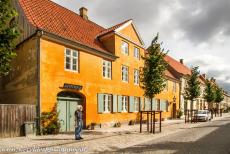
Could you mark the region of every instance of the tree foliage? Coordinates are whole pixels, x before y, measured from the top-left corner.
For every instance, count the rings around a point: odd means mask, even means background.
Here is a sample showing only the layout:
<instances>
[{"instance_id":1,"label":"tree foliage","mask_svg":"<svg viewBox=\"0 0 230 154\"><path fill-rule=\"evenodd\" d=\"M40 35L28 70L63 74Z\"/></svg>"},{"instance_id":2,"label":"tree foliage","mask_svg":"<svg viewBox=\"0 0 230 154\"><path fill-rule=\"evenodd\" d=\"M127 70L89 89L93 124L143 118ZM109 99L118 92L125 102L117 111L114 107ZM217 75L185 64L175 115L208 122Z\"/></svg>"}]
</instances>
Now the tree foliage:
<instances>
[{"instance_id":1,"label":"tree foliage","mask_svg":"<svg viewBox=\"0 0 230 154\"><path fill-rule=\"evenodd\" d=\"M18 31L16 19L17 15L17 13L13 8L11 4L11 0L0 0L0 76L6 75L9 71L10 69L10 65L11 61L16 55L16 53L14 51L16 43L16 40L19 35L19 31Z\"/></svg>"},{"instance_id":2,"label":"tree foliage","mask_svg":"<svg viewBox=\"0 0 230 154\"><path fill-rule=\"evenodd\" d=\"M166 86L165 82L165 78L164 74L166 69L167 69L167 64L164 58L167 53L168 52L164 53L164 49L161 50L160 45L157 41L158 41L158 33L157 35L153 40L150 46L147 50L148 52L145 57L142 57L144 61L144 66L142 70L141 71L140 79L141 83L141 87L144 89L144 93L145 97L152 99L155 95L160 93L165 87Z\"/></svg>"},{"instance_id":3,"label":"tree foliage","mask_svg":"<svg viewBox=\"0 0 230 154\"><path fill-rule=\"evenodd\" d=\"M205 98L208 103L209 103L215 100L215 90L213 84L210 82L212 81L206 80L205 85L204 96L204 100Z\"/></svg>"},{"instance_id":4,"label":"tree foliage","mask_svg":"<svg viewBox=\"0 0 230 154\"><path fill-rule=\"evenodd\" d=\"M199 76L200 72L198 71L199 67L193 67L191 71L191 75L189 76L187 80L187 84L185 88L185 99L190 100L191 102L191 109L193 109L193 102L196 98L200 96L200 87Z\"/></svg>"},{"instance_id":5,"label":"tree foliage","mask_svg":"<svg viewBox=\"0 0 230 154\"><path fill-rule=\"evenodd\" d=\"M219 103L224 100L224 96L223 91L219 86L216 86L215 89L215 102L218 103Z\"/></svg>"}]
</instances>

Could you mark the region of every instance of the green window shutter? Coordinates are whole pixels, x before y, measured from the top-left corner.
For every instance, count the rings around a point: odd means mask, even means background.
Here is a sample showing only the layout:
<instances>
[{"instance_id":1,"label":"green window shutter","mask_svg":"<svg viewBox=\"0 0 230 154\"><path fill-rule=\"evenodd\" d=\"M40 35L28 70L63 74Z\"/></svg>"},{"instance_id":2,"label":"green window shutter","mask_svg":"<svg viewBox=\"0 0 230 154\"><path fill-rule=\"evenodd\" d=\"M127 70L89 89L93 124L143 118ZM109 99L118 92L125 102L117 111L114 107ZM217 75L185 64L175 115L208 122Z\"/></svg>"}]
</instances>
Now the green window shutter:
<instances>
[{"instance_id":1,"label":"green window shutter","mask_svg":"<svg viewBox=\"0 0 230 154\"><path fill-rule=\"evenodd\" d=\"M167 99L166 104L166 106L165 109L167 113L169 110L169 101Z\"/></svg>"},{"instance_id":2,"label":"green window shutter","mask_svg":"<svg viewBox=\"0 0 230 154\"><path fill-rule=\"evenodd\" d=\"M166 100L161 100L160 105L160 110L162 111L166 111Z\"/></svg>"},{"instance_id":3,"label":"green window shutter","mask_svg":"<svg viewBox=\"0 0 230 154\"><path fill-rule=\"evenodd\" d=\"M98 94L98 113L103 113L104 109L103 96L103 94Z\"/></svg>"},{"instance_id":4,"label":"green window shutter","mask_svg":"<svg viewBox=\"0 0 230 154\"><path fill-rule=\"evenodd\" d=\"M143 109L144 103L142 98L140 98L140 102L139 111L142 111Z\"/></svg>"},{"instance_id":5,"label":"green window shutter","mask_svg":"<svg viewBox=\"0 0 230 154\"><path fill-rule=\"evenodd\" d=\"M134 106L135 108L134 102L134 98L135 97L131 96L129 98L129 112L134 112Z\"/></svg>"},{"instance_id":6,"label":"green window shutter","mask_svg":"<svg viewBox=\"0 0 230 154\"><path fill-rule=\"evenodd\" d=\"M150 102L148 98L145 98L145 111L148 111L152 109L150 108L151 106Z\"/></svg>"},{"instance_id":7,"label":"green window shutter","mask_svg":"<svg viewBox=\"0 0 230 154\"><path fill-rule=\"evenodd\" d=\"M160 110L163 111L163 104L164 100L160 100Z\"/></svg>"},{"instance_id":8,"label":"green window shutter","mask_svg":"<svg viewBox=\"0 0 230 154\"><path fill-rule=\"evenodd\" d=\"M122 110L122 96L118 96L118 103L117 112L121 112Z\"/></svg>"},{"instance_id":9,"label":"green window shutter","mask_svg":"<svg viewBox=\"0 0 230 154\"><path fill-rule=\"evenodd\" d=\"M157 104L156 99L153 98L152 101L152 109L153 111L158 109L157 108L156 102Z\"/></svg>"},{"instance_id":10,"label":"green window shutter","mask_svg":"<svg viewBox=\"0 0 230 154\"><path fill-rule=\"evenodd\" d=\"M113 108L113 113L116 113L117 112L118 104L117 99L117 95L113 95L113 105L112 110Z\"/></svg>"}]
</instances>

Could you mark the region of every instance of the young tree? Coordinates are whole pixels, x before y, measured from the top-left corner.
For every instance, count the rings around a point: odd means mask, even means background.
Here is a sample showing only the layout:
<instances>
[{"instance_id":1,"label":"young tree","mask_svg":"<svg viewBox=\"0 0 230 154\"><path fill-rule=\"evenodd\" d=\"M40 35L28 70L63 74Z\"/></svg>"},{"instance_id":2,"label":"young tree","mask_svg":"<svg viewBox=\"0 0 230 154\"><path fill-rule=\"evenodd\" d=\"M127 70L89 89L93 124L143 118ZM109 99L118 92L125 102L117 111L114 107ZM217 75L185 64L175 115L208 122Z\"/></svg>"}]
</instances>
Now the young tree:
<instances>
[{"instance_id":1,"label":"young tree","mask_svg":"<svg viewBox=\"0 0 230 154\"><path fill-rule=\"evenodd\" d=\"M17 13L13 8L11 2L11 0L0 0L0 76L6 75L9 72L10 68L10 63L12 59L16 56L16 53L14 51L16 43L16 40L19 35L19 31L18 30L16 21Z\"/></svg>"},{"instance_id":2,"label":"young tree","mask_svg":"<svg viewBox=\"0 0 230 154\"><path fill-rule=\"evenodd\" d=\"M212 84L209 80L206 80L205 85L204 95L204 99L208 102L208 106L210 106L210 103L214 101L215 99L215 93L214 88Z\"/></svg>"},{"instance_id":3,"label":"young tree","mask_svg":"<svg viewBox=\"0 0 230 154\"><path fill-rule=\"evenodd\" d=\"M218 104L222 101L224 100L224 96L223 91L219 86L216 86L215 89L215 102Z\"/></svg>"},{"instance_id":4,"label":"young tree","mask_svg":"<svg viewBox=\"0 0 230 154\"><path fill-rule=\"evenodd\" d=\"M193 110L193 102L196 98L200 96L200 89L199 74L200 74L198 70L200 68L198 67L193 67L191 71L191 75L188 77L187 84L185 88L185 99L189 100L191 101L190 105L191 105L190 109Z\"/></svg>"},{"instance_id":5,"label":"young tree","mask_svg":"<svg viewBox=\"0 0 230 154\"><path fill-rule=\"evenodd\" d=\"M165 54L163 48L161 51L160 46L157 42L158 40L158 33L157 35L153 40L150 46L147 51L149 51L148 52L145 57L142 57L144 61L144 66L140 74L141 87L144 89L144 96L150 99L151 101L151 111L152 109L152 100L156 94L159 94L165 87L166 86L165 81L164 73L167 68L167 64L164 58L167 53L167 51Z\"/></svg>"}]
</instances>

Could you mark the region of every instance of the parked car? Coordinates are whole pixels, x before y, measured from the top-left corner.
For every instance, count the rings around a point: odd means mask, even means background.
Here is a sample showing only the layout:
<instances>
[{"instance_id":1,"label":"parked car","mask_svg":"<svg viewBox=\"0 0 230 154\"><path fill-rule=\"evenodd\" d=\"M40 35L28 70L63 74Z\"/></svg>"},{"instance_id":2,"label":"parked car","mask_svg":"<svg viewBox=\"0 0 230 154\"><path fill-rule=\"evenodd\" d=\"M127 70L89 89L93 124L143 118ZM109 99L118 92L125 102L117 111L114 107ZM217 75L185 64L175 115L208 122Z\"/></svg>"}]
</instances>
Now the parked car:
<instances>
[{"instance_id":1,"label":"parked car","mask_svg":"<svg viewBox=\"0 0 230 154\"><path fill-rule=\"evenodd\" d=\"M197 116L197 120L200 121L211 121L211 112L207 110L198 110L196 114L195 115Z\"/></svg>"}]
</instances>

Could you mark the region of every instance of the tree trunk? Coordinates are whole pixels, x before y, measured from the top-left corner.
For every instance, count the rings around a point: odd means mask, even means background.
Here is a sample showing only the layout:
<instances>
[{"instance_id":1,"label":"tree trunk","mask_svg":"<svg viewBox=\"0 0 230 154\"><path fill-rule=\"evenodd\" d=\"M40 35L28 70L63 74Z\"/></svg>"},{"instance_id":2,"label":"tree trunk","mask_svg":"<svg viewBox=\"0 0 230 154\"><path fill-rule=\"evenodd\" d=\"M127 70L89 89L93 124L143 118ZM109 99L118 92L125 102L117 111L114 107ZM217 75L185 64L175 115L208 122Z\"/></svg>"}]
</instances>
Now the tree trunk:
<instances>
[{"instance_id":1,"label":"tree trunk","mask_svg":"<svg viewBox=\"0 0 230 154\"><path fill-rule=\"evenodd\" d=\"M152 98L150 99L151 103L151 123L150 121L151 125L151 134L153 131L153 117L152 113L153 109L152 110L152 105L153 101L152 103ZM154 122L155 124L155 121Z\"/></svg>"}]
</instances>

